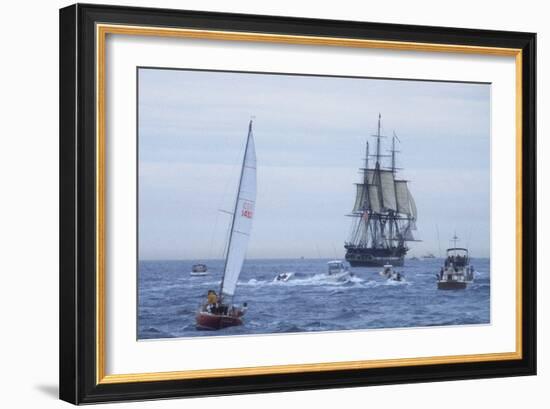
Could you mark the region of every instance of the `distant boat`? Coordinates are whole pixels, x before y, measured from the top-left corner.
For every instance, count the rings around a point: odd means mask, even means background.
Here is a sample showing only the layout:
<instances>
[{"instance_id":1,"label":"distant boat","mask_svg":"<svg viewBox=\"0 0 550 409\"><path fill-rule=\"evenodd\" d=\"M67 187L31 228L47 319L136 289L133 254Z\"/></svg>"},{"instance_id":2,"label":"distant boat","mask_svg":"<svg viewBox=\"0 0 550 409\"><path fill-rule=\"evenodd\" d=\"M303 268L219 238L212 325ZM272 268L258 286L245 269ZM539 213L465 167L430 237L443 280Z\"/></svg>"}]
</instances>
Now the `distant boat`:
<instances>
[{"instance_id":1,"label":"distant boat","mask_svg":"<svg viewBox=\"0 0 550 409\"><path fill-rule=\"evenodd\" d=\"M192 266L192 270L190 274L192 276L203 276L208 275L208 269L206 265L204 264L196 264Z\"/></svg>"},{"instance_id":2,"label":"distant boat","mask_svg":"<svg viewBox=\"0 0 550 409\"><path fill-rule=\"evenodd\" d=\"M459 239L455 234L452 240L454 241L454 246L446 250L447 257L437 277L437 288L443 290L461 290L467 288L467 285L473 283L474 277L474 268L470 264L469 254L468 249L464 248L456 247L456 243Z\"/></svg>"},{"instance_id":3,"label":"distant boat","mask_svg":"<svg viewBox=\"0 0 550 409\"><path fill-rule=\"evenodd\" d=\"M251 231L257 190L256 181L256 158L252 126L252 121L250 121L241 171L237 196L235 202L227 248L224 271L221 282L219 296L217 303L213 305L207 303L200 308L196 315L196 329L217 330L228 327L242 325L247 305L245 302L241 308L231 304L245 257Z\"/></svg>"},{"instance_id":4,"label":"distant boat","mask_svg":"<svg viewBox=\"0 0 550 409\"><path fill-rule=\"evenodd\" d=\"M410 260L414 260L415 261L419 260L419 258L415 256L414 256L410 258Z\"/></svg>"},{"instance_id":5,"label":"distant boat","mask_svg":"<svg viewBox=\"0 0 550 409\"><path fill-rule=\"evenodd\" d=\"M436 258L434 254L432 253L426 253L426 254L422 256L425 259L432 259Z\"/></svg>"},{"instance_id":6,"label":"distant boat","mask_svg":"<svg viewBox=\"0 0 550 409\"><path fill-rule=\"evenodd\" d=\"M415 202L408 186L408 181L398 177L398 169L396 165L396 155L395 142L397 138L394 132L392 141L391 162L388 166L382 163L381 144L381 117L379 113L377 134L373 135L376 139L376 149L375 154L369 154L369 145L367 141L364 167L360 169L362 176L360 183L356 183L356 197L352 212L348 216L353 217L353 222L351 234L344 246L346 250L345 258L352 267L381 267L386 264L391 264L395 266L403 266L406 253L409 249L407 243L415 240L412 233L416 229L417 211Z\"/></svg>"},{"instance_id":7,"label":"distant boat","mask_svg":"<svg viewBox=\"0 0 550 409\"><path fill-rule=\"evenodd\" d=\"M402 281L404 278L403 274L399 272L394 271L392 265L385 265L383 266L383 270L379 272L380 275L385 278L392 281Z\"/></svg>"}]
</instances>

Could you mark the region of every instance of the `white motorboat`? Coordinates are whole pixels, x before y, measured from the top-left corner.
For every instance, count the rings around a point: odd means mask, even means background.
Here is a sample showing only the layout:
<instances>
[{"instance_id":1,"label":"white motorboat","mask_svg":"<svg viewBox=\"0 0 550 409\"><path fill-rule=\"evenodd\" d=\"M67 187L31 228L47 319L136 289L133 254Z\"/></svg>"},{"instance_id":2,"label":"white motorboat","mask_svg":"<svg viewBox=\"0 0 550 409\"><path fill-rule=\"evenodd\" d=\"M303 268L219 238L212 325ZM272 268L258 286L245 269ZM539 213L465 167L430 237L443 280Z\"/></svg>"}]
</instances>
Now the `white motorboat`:
<instances>
[{"instance_id":1,"label":"white motorboat","mask_svg":"<svg viewBox=\"0 0 550 409\"><path fill-rule=\"evenodd\" d=\"M394 271L392 265L383 265L383 270L379 272L380 275L385 278L389 280L396 281L403 281L404 277L402 273Z\"/></svg>"},{"instance_id":2,"label":"white motorboat","mask_svg":"<svg viewBox=\"0 0 550 409\"><path fill-rule=\"evenodd\" d=\"M470 259L468 249L464 248L456 247L457 238L456 233L452 240L454 243L454 247L447 249L447 255L444 264L437 275L437 288L443 290L457 290L466 289L469 284L473 283L474 279L474 267L470 263Z\"/></svg>"},{"instance_id":3,"label":"white motorboat","mask_svg":"<svg viewBox=\"0 0 550 409\"><path fill-rule=\"evenodd\" d=\"M209 274L207 266L204 264L196 264L192 266L192 270L190 273L191 276L205 276Z\"/></svg>"},{"instance_id":4,"label":"white motorboat","mask_svg":"<svg viewBox=\"0 0 550 409\"><path fill-rule=\"evenodd\" d=\"M208 269L206 265L201 263L202 264L195 264L192 266L192 270L190 273L191 276L205 276L209 274Z\"/></svg>"},{"instance_id":5,"label":"white motorboat","mask_svg":"<svg viewBox=\"0 0 550 409\"><path fill-rule=\"evenodd\" d=\"M328 276L338 281L343 281L347 280L353 276L353 272L352 274L342 260L332 260L327 263L328 267Z\"/></svg>"},{"instance_id":6,"label":"white motorboat","mask_svg":"<svg viewBox=\"0 0 550 409\"><path fill-rule=\"evenodd\" d=\"M274 281L279 282L287 282L293 275L294 277L294 272L283 272L279 274L274 278Z\"/></svg>"}]
</instances>

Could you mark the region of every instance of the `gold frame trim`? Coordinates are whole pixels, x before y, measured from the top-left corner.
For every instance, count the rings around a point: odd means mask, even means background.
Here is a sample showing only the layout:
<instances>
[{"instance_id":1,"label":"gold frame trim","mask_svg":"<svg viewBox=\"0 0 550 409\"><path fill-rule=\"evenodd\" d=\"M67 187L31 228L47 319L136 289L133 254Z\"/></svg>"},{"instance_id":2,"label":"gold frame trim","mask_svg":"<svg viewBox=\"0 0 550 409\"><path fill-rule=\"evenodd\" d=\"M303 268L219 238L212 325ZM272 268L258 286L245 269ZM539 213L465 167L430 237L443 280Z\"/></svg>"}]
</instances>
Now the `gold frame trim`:
<instances>
[{"instance_id":1,"label":"gold frame trim","mask_svg":"<svg viewBox=\"0 0 550 409\"><path fill-rule=\"evenodd\" d=\"M293 373L408 366L512 360L522 359L522 218L522 49L442 44L357 39L311 36L301 36L245 32L187 29L107 24L96 24L96 33L96 205L96 384L115 384L119 383L212 378L219 377ZM105 180L105 41L108 34L204 39L213 40L329 46L412 51L477 54L515 57L516 73L516 348L513 352L409 358L285 365L162 372L105 375Z\"/></svg>"}]
</instances>

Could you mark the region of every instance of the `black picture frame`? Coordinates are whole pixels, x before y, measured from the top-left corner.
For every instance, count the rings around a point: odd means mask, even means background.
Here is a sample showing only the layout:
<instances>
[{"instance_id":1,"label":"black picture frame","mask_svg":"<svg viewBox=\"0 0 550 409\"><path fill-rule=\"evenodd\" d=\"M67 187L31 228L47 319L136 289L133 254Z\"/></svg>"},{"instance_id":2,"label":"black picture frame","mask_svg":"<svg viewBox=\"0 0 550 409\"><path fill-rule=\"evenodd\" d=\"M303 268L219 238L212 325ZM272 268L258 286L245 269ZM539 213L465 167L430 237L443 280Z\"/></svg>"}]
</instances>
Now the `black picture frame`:
<instances>
[{"instance_id":1,"label":"black picture frame","mask_svg":"<svg viewBox=\"0 0 550 409\"><path fill-rule=\"evenodd\" d=\"M342 21L158 9L78 4L60 9L60 306L60 399L76 404L115 401L316 389L526 375L536 375L536 65L536 34L530 33ZM522 244L522 344L521 359L496 361L423 365L278 374L102 384L97 382L96 323L96 240L96 84L95 60L96 55L96 23L104 23L264 33L457 45L512 48L522 51Z\"/></svg>"}]
</instances>

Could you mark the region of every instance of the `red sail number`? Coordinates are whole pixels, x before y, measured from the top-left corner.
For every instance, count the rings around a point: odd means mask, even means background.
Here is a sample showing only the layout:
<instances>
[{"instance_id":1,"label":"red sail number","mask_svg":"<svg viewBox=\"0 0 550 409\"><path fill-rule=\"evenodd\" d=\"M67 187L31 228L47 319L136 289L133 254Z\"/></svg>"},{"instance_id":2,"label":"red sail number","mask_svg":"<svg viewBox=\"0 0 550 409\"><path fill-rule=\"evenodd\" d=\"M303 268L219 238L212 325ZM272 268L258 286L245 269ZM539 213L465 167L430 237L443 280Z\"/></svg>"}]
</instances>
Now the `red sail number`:
<instances>
[{"instance_id":1,"label":"red sail number","mask_svg":"<svg viewBox=\"0 0 550 409\"><path fill-rule=\"evenodd\" d=\"M254 210L253 203L249 202L244 202L243 204L243 208L241 214L244 217L251 219L253 218Z\"/></svg>"}]
</instances>

